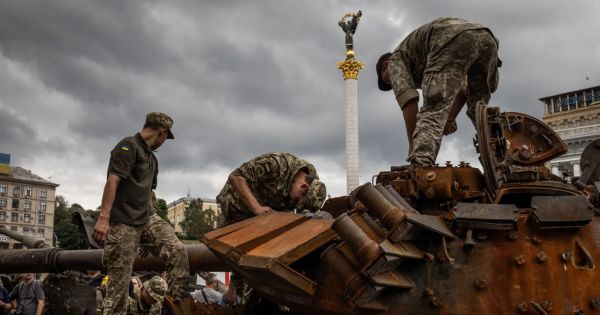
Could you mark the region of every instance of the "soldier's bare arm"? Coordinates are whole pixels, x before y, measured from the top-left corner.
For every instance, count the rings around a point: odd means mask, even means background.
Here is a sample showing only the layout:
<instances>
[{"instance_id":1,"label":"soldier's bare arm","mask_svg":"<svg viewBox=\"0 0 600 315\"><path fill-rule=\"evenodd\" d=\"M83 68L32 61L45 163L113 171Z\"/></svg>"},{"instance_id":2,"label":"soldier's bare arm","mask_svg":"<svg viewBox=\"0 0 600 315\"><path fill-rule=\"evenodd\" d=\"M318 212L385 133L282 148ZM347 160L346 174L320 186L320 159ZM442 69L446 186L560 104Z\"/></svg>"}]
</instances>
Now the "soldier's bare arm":
<instances>
[{"instance_id":1,"label":"soldier's bare arm","mask_svg":"<svg viewBox=\"0 0 600 315\"><path fill-rule=\"evenodd\" d=\"M229 176L229 180L233 188L242 201L254 214L259 215L267 213L273 210L270 207L264 206L260 204L252 192L245 177L232 174Z\"/></svg>"},{"instance_id":2,"label":"soldier's bare arm","mask_svg":"<svg viewBox=\"0 0 600 315\"><path fill-rule=\"evenodd\" d=\"M109 174L105 186L103 194L99 218L94 228L93 235L94 239L101 244L106 240L109 232L109 222L111 209L114 201L117 188L122 178L114 174Z\"/></svg>"}]
</instances>

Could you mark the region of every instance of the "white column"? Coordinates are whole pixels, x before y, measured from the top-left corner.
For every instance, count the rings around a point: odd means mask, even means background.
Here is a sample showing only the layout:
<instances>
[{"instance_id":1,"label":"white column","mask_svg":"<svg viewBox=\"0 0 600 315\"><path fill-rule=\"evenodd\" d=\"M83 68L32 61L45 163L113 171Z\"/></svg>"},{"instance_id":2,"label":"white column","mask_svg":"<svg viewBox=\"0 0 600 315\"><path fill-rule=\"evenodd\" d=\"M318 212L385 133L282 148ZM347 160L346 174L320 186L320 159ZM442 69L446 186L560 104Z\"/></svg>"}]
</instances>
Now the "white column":
<instances>
[{"instance_id":1,"label":"white column","mask_svg":"<svg viewBox=\"0 0 600 315\"><path fill-rule=\"evenodd\" d=\"M357 93L357 79L345 79L346 91L346 157L347 179L347 192L349 193L359 186L359 164L358 131Z\"/></svg>"},{"instance_id":2,"label":"white column","mask_svg":"<svg viewBox=\"0 0 600 315\"><path fill-rule=\"evenodd\" d=\"M553 174L557 176L561 176L560 172L559 174L559 169L557 165L552 165L551 168L552 175Z\"/></svg>"},{"instance_id":3,"label":"white column","mask_svg":"<svg viewBox=\"0 0 600 315\"><path fill-rule=\"evenodd\" d=\"M573 175L574 177L578 177L581 176L581 171L580 164L578 162L574 162L573 164L572 162L573 170Z\"/></svg>"}]
</instances>

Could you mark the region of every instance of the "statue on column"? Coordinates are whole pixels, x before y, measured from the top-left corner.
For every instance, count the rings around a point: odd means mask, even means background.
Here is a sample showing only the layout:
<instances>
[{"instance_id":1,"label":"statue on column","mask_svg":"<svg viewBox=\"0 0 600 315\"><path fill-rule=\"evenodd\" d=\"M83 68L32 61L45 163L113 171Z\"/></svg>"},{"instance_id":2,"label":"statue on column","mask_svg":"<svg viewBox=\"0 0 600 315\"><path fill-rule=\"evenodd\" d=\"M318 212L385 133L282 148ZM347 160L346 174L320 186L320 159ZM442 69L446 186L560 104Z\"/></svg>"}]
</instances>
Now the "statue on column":
<instances>
[{"instance_id":1,"label":"statue on column","mask_svg":"<svg viewBox=\"0 0 600 315\"><path fill-rule=\"evenodd\" d=\"M346 44L346 50L349 51L353 50L353 36L355 32L362 13L360 10L356 13L349 13L345 14L342 18L338 23L338 24L346 34L345 40Z\"/></svg>"}]
</instances>

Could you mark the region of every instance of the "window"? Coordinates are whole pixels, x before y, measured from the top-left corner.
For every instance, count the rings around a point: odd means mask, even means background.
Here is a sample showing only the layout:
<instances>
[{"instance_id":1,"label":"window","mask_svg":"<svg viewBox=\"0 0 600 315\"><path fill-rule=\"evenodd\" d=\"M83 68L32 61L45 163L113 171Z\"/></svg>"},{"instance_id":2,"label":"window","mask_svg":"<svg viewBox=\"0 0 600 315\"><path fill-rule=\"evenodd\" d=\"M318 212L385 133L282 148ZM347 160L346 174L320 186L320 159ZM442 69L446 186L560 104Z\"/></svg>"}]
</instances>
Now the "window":
<instances>
[{"instance_id":1,"label":"window","mask_svg":"<svg viewBox=\"0 0 600 315\"><path fill-rule=\"evenodd\" d=\"M31 211L32 207L32 205L31 201L25 201L24 206L24 210L27 211Z\"/></svg>"},{"instance_id":2,"label":"window","mask_svg":"<svg viewBox=\"0 0 600 315\"><path fill-rule=\"evenodd\" d=\"M45 212L46 210L46 202L40 202L39 208L40 212Z\"/></svg>"},{"instance_id":3,"label":"window","mask_svg":"<svg viewBox=\"0 0 600 315\"><path fill-rule=\"evenodd\" d=\"M7 198L0 198L0 208L6 208L7 206Z\"/></svg>"},{"instance_id":4,"label":"window","mask_svg":"<svg viewBox=\"0 0 600 315\"><path fill-rule=\"evenodd\" d=\"M8 192L8 186L5 184L0 184L0 194L7 194Z\"/></svg>"},{"instance_id":5,"label":"window","mask_svg":"<svg viewBox=\"0 0 600 315\"><path fill-rule=\"evenodd\" d=\"M38 228L38 234L41 234L39 235L44 236L44 234L45 230L42 228Z\"/></svg>"},{"instance_id":6,"label":"window","mask_svg":"<svg viewBox=\"0 0 600 315\"><path fill-rule=\"evenodd\" d=\"M45 215L39 215L38 218L38 224L45 224Z\"/></svg>"},{"instance_id":7,"label":"window","mask_svg":"<svg viewBox=\"0 0 600 315\"><path fill-rule=\"evenodd\" d=\"M13 199L12 202L12 208L14 209L18 209L19 207L19 199Z\"/></svg>"},{"instance_id":8,"label":"window","mask_svg":"<svg viewBox=\"0 0 600 315\"><path fill-rule=\"evenodd\" d=\"M26 223L30 223L31 221L31 215L29 214L25 214L24 217L24 222Z\"/></svg>"},{"instance_id":9,"label":"window","mask_svg":"<svg viewBox=\"0 0 600 315\"><path fill-rule=\"evenodd\" d=\"M14 186L13 189L13 195L17 197L20 196L20 186Z\"/></svg>"},{"instance_id":10,"label":"window","mask_svg":"<svg viewBox=\"0 0 600 315\"><path fill-rule=\"evenodd\" d=\"M12 212L11 215L11 222L19 222L19 214L15 212Z\"/></svg>"},{"instance_id":11,"label":"window","mask_svg":"<svg viewBox=\"0 0 600 315\"><path fill-rule=\"evenodd\" d=\"M39 193L39 197L40 199L44 199L46 198L47 192L45 189L41 189Z\"/></svg>"},{"instance_id":12,"label":"window","mask_svg":"<svg viewBox=\"0 0 600 315\"><path fill-rule=\"evenodd\" d=\"M32 193L33 191L31 187L26 187L25 190L25 196L28 197L32 197L33 193Z\"/></svg>"},{"instance_id":13,"label":"window","mask_svg":"<svg viewBox=\"0 0 600 315\"><path fill-rule=\"evenodd\" d=\"M0 212L0 221L6 221L6 212Z\"/></svg>"},{"instance_id":14,"label":"window","mask_svg":"<svg viewBox=\"0 0 600 315\"><path fill-rule=\"evenodd\" d=\"M29 227L23 227L23 232L25 233L29 232L30 228L29 230Z\"/></svg>"},{"instance_id":15,"label":"window","mask_svg":"<svg viewBox=\"0 0 600 315\"><path fill-rule=\"evenodd\" d=\"M11 226L11 231L17 231L17 226Z\"/></svg>"}]
</instances>

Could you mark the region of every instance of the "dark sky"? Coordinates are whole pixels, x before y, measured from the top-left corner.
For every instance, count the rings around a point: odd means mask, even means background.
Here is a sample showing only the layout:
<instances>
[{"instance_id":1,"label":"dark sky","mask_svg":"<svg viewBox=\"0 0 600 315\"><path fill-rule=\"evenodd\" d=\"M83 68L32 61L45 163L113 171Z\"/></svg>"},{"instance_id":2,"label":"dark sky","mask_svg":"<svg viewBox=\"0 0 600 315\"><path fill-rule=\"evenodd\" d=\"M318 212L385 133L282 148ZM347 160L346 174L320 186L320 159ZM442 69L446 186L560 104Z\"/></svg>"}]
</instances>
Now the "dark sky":
<instances>
[{"instance_id":1,"label":"dark sky","mask_svg":"<svg viewBox=\"0 0 600 315\"><path fill-rule=\"evenodd\" d=\"M489 26L500 41L501 70L499 87L490 104L540 117L544 110L537 98L600 84L599 1L284 1L98 1L76 0L70 1L0 1L0 152L12 154L11 162L60 184L57 193L87 208L96 208L100 202L110 150L119 140L140 130L147 112L160 110L173 116L176 141L169 141L156 153L161 167L157 195L170 202L190 192L193 196L215 198L230 171L253 156L269 151L289 151L314 163L332 196L345 195L344 83L335 62L344 59L344 35L336 23L346 11L364 11L355 38L356 58L366 64L359 78L360 181L365 182L381 170L406 163L407 145L402 116L391 92L381 93L376 86L375 62L382 53L392 50L411 30L439 16L459 16ZM478 164L472 142L474 130L463 113L459 120L459 132L445 139L437 162L464 160Z\"/></svg>"}]
</instances>

